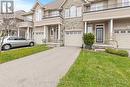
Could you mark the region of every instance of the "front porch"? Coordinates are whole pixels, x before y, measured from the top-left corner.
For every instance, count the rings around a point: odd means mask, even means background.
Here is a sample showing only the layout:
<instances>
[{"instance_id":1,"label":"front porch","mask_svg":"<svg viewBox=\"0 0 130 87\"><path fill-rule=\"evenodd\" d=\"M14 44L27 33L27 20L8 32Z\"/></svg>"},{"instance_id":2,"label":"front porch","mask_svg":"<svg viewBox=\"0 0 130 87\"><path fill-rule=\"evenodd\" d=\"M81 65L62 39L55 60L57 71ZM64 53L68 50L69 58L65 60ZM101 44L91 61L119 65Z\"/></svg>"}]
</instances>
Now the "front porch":
<instances>
[{"instance_id":1,"label":"front porch","mask_svg":"<svg viewBox=\"0 0 130 87\"><path fill-rule=\"evenodd\" d=\"M43 35L44 39L43 43L44 43L51 47L61 46L63 43L63 39L62 35L63 37L62 32L63 32L61 28L61 24L58 24L54 25L48 25L44 26L44 37Z\"/></svg>"},{"instance_id":2,"label":"front porch","mask_svg":"<svg viewBox=\"0 0 130 87\"><path fill-rule=\"evenodd\" d=\"M95 36L95 44L97 44L101 45L102 44L111 45L111 41L113 40L113 33L114 29L113 31L114 28L113 23L113 19L109 20L105 20L99 21L89 21L85 22L85 29L84 33L93 33Z\"/></svg>"}]
</instances>

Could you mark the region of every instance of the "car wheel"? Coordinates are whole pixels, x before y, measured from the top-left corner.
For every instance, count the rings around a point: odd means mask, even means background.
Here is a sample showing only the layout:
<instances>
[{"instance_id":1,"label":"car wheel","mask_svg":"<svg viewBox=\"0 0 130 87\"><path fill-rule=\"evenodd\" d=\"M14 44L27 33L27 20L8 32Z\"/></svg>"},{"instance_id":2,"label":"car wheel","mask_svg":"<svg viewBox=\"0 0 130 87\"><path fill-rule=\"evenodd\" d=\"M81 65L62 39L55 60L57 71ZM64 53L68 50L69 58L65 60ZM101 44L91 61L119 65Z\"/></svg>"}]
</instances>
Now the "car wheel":
<instances>
[{"instance_id":1,"label":"car wheel","mask_svg":"<svg viewBox=\"0 0 130 87\"><path fill-rule=\"evenodd\" d=\"M11 45L7 44L2 47L4 49L2 50L7 50L11 49Z\"/></svg>"},{"instance_id":2,"label":"car wheel","mask_svg":"<svg viewBox=\"0 0 130 87\"><path fill-rule=\"evenodd\" d=\"M28 45L30 46L34 46L34 42L32 42Z\"/></svg>"}]
</instances>

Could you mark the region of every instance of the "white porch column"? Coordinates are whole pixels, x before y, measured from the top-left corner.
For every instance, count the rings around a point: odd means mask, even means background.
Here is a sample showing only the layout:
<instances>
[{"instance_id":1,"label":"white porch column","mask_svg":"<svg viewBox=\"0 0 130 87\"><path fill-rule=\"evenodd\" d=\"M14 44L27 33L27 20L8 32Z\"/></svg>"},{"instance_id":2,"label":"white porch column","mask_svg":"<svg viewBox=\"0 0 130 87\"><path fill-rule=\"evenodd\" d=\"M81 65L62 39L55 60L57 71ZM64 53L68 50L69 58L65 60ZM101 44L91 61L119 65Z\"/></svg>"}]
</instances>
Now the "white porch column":
<instances>
[{"instance_id":1,"label":"white porch column","mask_svg":"<svg viewBox=\"0 0 130 87\"><path fill-rule=\"evenodd\" d=\"M20 30L18 26L18 29L17 34L19 38L20 36Z\"/></svg>"},{"instance_id":2,"label":"white porch column","mask_svg":"<svg viewBox=\"0 0 130 87\"><path fill-rule=\"evenodd\" d=\"M87 33L87 22L85 22L85 29L84 33Z\"/></svg>"},{"instance_id":3,"label":"white porch column","mask_svg":"<svg viewBox=\"0 0 130 87\"><path fill-rule=\"evenodd\" d=\"M46 26L43 26L44 32L44 36L43 37L45 41L46 38Z\"/></svg>"},{"instance_id":4,"label":"white porch column","mask_svg":"<svg viewBox=\"0 0 130 87\"><path fill-rule=\"evenodd\" d=\"M27 26L27 39L30 39L30 31L29 33L30 29L29 26L28 28Z\"/></svg>"},{"instance_id":5,"label":"white porch column","mask_svg":"<svg viewBox=\"0 0 130 87\"><path fill-rule=\"evenodd\" d=\"M62 39L61 38L61 25L59 23L58 28L58 40Z\"/></svg>"},{"instance_id":6,"label":"white porch column","mask_svg":"<svg viewBox=\"0 0 130 87\"><path fill-rule=\"evenodd\" d=\"M110 40L114 39L113 38L113 19L111 19L110 22Z\"/></svg>"}]
</instances>

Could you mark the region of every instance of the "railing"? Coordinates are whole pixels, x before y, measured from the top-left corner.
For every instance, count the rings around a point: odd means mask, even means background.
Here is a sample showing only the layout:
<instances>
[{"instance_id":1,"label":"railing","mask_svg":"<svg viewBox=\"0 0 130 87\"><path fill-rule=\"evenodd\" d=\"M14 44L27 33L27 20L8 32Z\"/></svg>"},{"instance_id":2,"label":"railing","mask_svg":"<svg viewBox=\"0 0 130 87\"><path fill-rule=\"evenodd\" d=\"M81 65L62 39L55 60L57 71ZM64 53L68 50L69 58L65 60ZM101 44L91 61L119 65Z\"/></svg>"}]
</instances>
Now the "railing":
<instances>
[{"instance_id":1,"label":"railing","mask_svg":"<svg viewBox=\"0 0 130 87\"><path fill-rule=\"evenodd\" d=\"M27 22L32 22L32 19L28 18L24 18L24 21Z\"/></svg>"},{"instance_id":2,"label":"railing","mask_svg":"<svg viewBox=\"0 0 130 87\"><path fill-rule=\"evenodd\" d=\"M59 13L60 14L53 14L45 15L44 14L43 19L56 17L61 17L63 16Z\"/></svg>"},{"instance_id":3,"label":"railing","mask_svg":"<svg viewBox=\"0 0 130 87\"><path fill-rule=\"evenodd\" d=\"M126 7L130 7L130 2L126 2L124 3L120 3L108 5L100 6L96 7L86 6L86 8L84 12L92 12L105 10L114 9L122 8Z\"/></svg>"},{"instance_id":4,"label":"railing","mask_svg":"<svg viewBox=\"0 0 130 87\"><path fill-rule=\"evenodd\" d=\"M32 22L26 21L25 22L21 22L17 25L20 27L29 27L27 26L32 27L33 26Z\"/></svg>"}]
</instances>

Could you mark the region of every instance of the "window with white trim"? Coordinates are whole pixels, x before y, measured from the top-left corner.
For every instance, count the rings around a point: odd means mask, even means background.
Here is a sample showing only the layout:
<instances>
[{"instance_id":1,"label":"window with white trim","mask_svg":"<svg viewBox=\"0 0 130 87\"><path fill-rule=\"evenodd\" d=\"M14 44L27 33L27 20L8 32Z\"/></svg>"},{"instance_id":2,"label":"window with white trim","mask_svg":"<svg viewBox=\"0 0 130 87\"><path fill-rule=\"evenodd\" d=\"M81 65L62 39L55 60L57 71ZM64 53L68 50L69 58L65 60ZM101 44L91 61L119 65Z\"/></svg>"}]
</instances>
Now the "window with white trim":
<instances>
[{"instance_id":1,"label":"window with white trim","mask_svg":"<svg viewBox=\"0 0 130 87\"><path fill-rule=\"evenodd\" d=\"M122 0L122 6L130 6L130 0Z\"/></svg>"},{"instance_id":2,"label":"window with white trim","mask_svg":"<svg viewBox=\"0 0 130 87\"><path fill-rule=\"evenodd\" d=\"M88 27L87 33L93 33L93 27Z\"/></svg>"},{"instance_id":3,"label":"window with white trim","mask_svg":"<svg viewBox=\"0 0 130 87\"><path fill-rule=\"evenodd\" d=\"M36 9L35 16L35 20L37 21L41 21L42 19L42 11L43 10L39 9L37 11Z\"/></svg>"},{"instance_id":4,"label":"window with white trim","mask_svg":"<svg viewBox=\"0 0 130 87\"><path fill-rule=\"evenodd\" d=\"M72 6L70 9L70 17L76 17L76 6Z\"/></svg>"},{"instance_id":5,"label":"window with white trim","mask_svg":"<svg viewBox=\"0 0 130 87\"><path fill-rule=\"evenodd\" d=\"M70 13L69 9L65 9L65 18L69 18L70 17Z\"/></svg>"},{"instance_id":6,"label":"window with white trim","mask_svg":"<svg viewBox=\"0 0 130 87\"><path fill-rule=\"evenodd\" d=\"M95 3L91 4L90 9L92 11L96 11L104 9L103 8L104 3L102 2L97 2L99 3Z\"/></svg>"},{"instance_id":7,"label":"window with white trim","mask_svg":"<svg viewBox=\"0 0 130 87\"><path fill-rule=\"evenodd\" d=\"M59 16L59 11L51 11L50 14L50 16Z\"/></svg>"},{"instance_id":8,"label":"window with white trim","mask_svg":"<svg viewBox=\"0 0 130 87\"><path fill-rule=\"evenodd\" d=\"M82 16L82 7L77 7L77 17L78 17Z\"/></svg>"}]
</instances>

